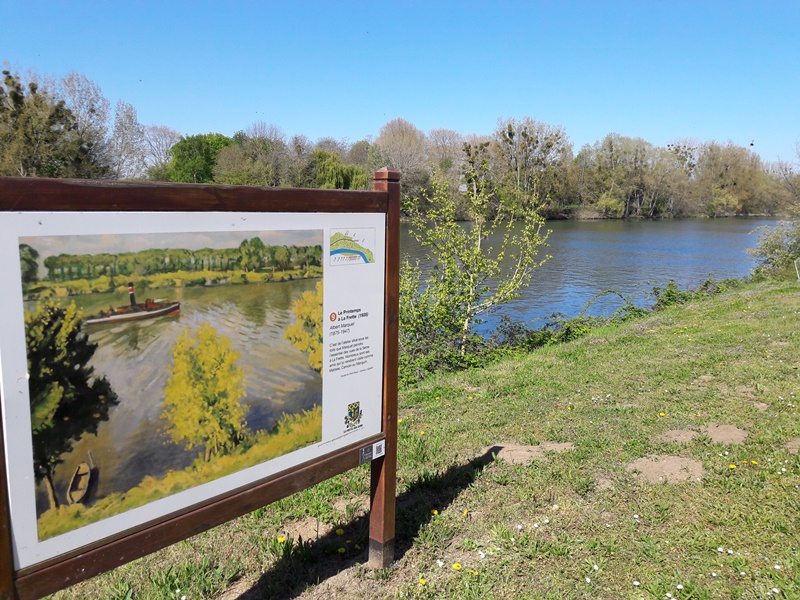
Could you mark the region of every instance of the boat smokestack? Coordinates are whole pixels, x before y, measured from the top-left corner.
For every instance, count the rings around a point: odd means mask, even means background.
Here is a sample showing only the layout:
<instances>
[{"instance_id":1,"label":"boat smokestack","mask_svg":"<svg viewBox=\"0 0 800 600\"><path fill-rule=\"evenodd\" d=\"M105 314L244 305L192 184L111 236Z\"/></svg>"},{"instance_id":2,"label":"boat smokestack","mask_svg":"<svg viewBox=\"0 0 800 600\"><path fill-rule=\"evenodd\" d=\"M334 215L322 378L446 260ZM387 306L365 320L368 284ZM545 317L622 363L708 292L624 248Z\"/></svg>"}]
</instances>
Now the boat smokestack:
<instances>
[{"instance_id":1,"label":"boat smokestack","mask_svg":"<svg viewBox=\"0 0 800 600\"><path fill-rule=\"evenodd\" d=\"M133 282L129 282L128 284L128 288L131 306L134 307L136 306L136 302L135 297Z\"/></svg>"}]
</instances>

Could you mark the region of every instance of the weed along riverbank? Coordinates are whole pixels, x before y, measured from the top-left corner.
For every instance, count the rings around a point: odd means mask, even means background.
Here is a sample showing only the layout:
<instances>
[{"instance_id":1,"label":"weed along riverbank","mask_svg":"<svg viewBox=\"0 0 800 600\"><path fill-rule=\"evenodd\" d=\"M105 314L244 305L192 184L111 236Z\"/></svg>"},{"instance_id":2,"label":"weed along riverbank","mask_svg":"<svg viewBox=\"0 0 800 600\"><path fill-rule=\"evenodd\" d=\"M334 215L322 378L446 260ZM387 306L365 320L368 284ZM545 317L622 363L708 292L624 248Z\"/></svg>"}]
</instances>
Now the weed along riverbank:
<instances>
[{"instance_id":1,"label":"weed along riverbank","mask_svg":"<svg viewBox=\"0 0 800 600\"><path fill-rule=\"evenodd\" d=\"M369 474L365 465L217 528L57 594L55 598L273 598L797 598L800 594L800 456L800 311L798 282L746 284L719 294L661 310L643 318L598 329L573 342L548 346L480 368L433 377L401 392L396 562L388 570L367 569Z\"/></svg>"}]
</instances>

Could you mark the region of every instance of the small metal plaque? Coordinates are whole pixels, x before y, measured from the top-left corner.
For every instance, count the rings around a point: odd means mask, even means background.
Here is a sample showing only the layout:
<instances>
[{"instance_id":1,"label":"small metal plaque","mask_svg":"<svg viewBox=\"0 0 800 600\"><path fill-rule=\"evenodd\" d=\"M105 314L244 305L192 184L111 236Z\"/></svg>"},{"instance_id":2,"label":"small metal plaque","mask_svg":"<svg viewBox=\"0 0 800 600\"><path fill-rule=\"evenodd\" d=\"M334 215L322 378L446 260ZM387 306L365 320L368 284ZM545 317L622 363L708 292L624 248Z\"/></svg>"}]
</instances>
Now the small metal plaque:
<instances>
[{"instance_id":1,"label":"small metal plaque","mask_svg":"<svg viewBox=\"0 0 800 600\"><path fill-rule=\"evenodd\" d=\"M370 446L365 447L360 450L359 464L363 464L369 462L373 459L373 448L370 444Z\"/></svg>"},{"instance_id":2,"label":"small metal plaque","mask_svg":"<svg viewBox=\"0 0 800 600\"><path fill-rule=\"evenodd\" d=\"M385 439L369 446L365 447L360 450L359 460L359 464L363 464L385 455Z\"/></svg>"}]
</instances>

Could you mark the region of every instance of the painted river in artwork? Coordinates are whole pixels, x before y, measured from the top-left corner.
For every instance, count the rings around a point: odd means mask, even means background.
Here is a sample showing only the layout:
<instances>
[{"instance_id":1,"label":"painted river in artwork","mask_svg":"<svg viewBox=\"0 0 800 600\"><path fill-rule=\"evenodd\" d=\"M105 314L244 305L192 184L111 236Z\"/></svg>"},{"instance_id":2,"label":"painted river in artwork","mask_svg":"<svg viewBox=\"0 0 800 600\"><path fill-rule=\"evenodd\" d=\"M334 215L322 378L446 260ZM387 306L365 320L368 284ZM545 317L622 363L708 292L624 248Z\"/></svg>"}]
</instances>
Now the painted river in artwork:
<instances>
[{"instance_id":1,"label":"painted river in artwork","mask_svg":"<svg viewBox=\"0 0 800 600\"><path fill-rule=\"evenodd\" d=\"M96 373L106 375L119 398L119 404L111 409L108 421L101 423L97 435L85 435L56 470L55 491L63 502L69 478L78 464L90 457L100 475L94 499L137 486L145 476L160 477L170 470L183 469L195 460L202 449L187 450L171 442L165 431L167 423L161 416L164 391L168 380L172 347L185 327L194 329L207 322L231 340L232 347L241 354L236 365L245 369L247 384L245 403L248 407L247 424L251 430L270 429L284 413L296 413L322 403L321 376L309 367L306 355L283 338L287 326L295 320L290 307L305 290L313 290L317 280L298 280L275 283L162 289L153 291L137 290L137 300L143 302L146 296L181 301L181 315L144 321L96 326L88 329L90 339L99 345L91 363ZM73 298L87 315L128 303L128 295L119 293L80 296ZM38 507L46 507L47 503L39 490Z\"/></svg>"}]
</instances>

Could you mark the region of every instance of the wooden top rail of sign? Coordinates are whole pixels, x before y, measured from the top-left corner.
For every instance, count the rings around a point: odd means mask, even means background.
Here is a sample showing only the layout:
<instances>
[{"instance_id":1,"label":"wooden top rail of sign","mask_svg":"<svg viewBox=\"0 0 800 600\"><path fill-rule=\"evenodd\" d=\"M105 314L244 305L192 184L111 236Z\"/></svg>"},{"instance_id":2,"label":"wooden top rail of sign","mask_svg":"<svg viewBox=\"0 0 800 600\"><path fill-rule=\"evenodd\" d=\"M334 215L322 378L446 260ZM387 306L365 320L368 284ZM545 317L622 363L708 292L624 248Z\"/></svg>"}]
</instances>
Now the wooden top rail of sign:
<instances>
[{"instance_id":1,"label":"wooden top rail of sign","mask_svg":"<svg viewBox=\"0 0 800 600\"><path fill-rule=\"evenodd\" d=\"M3 433L0 428L0 600L39 598L121 565L271 503L359 465L363 449L381 440L385 441L385 455L371 462L371 496L369 565L373 567L386 567L393 561L395 520L397 420L397 363L398 355L400 174L395 171L383 169L375 172L373 191L260 188L197 184L176 184L19 178L0 178L0 220L4 212L47 211L224 212L385 213L387 233L385 263L382 433L277 474L111 537L23 569L14 569L8 481ZM0 397L0 412L5 407Z\"/></svg>"},{"instance_id":2,"label":"wooden top rail of sign","mask_svg":"<svg viewBox=\"0 0 800 600\"><path fill-rule=\"evenodd\" d=\"M26 178L0 178L0 210L7 211L171 211L302 212L388 212L388 192L371 191L302 189L296 188L263 188L199 184L147 183L94 180L69 180ZM375 182L390 180L376 179L384 172L378 170ZM384 171L389 174L397 172Z\"/></svg>"}]
</instances>

